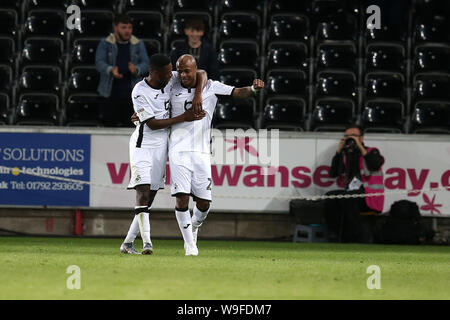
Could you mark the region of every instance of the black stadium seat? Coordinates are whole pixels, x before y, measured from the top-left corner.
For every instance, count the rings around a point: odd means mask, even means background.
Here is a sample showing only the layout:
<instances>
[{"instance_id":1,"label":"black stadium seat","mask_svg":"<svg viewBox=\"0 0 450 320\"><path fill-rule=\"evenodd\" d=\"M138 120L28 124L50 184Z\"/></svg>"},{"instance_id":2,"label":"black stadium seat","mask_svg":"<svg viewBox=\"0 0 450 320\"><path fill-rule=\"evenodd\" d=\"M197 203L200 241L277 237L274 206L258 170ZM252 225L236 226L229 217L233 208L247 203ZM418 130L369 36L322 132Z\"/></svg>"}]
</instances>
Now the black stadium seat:
<instances>
[{"instance_id":1,"label":"black stadium seat","mask_svg":"<svg viewBox=\"0 0 450 320\"><path fill-rule=\"evenodd\" d=\"M27 66L23 68L23 69L18 81L19 89L21 93L30 92L52 92L58 94L61 90L61 71L58 67L42 66Z\"/></svg>"},{"instance_id":2,"label":"black stadium seat","mask_svg":"<svg viewBox=\"0 0 450 320\"><path fill-rule=\"evenodd\" d=\"M308 59L308 47L304 43L296 42L273 42L269 44L268 49L267 66L269 69L276 68L282 68L286 67L291 68L299 68L307 72L309 66Z\"/></svg>"},{"instance_id":3,"label":"black stadium seat","mask_svg":"<svg viewBox=\"0 0 450 320\"><path fill-rule=\"evenodd\" d=\"M350 16L340 17L332 17L324 21L320 21L317 26L316 33L316 38L317 42L320 42L328 40L348 40L357 41L357 33L356 22L354 18Z\"/></svg>"},{"instance_id":4,"label":"black stadium seat","mask_svg":"<svg viewBox=\"0 0 450 320\"><path fill-rule=\"evenodd\" d=\"M423 102L419 102L414 105L413 111L411 115L411 132L416 133L427 133L450 134L450 101L425 101Z\"/></svg>"},{"instance_id":5,"label":"black stadium seat","mask_svg":"<svg viewBox=\"0 0 450 320\"><path fill-rule=\"evenodd\" d=\"M402 43L406 42L407 38L407 29L404 25L400 24L396 25L390 25L382 24L380 29L372 29L366 28L365 35L365 39L367 43L376 42L395 42Z\"/></svg>"},{"instance_id":6,"label":"black stadium seat","mask_svg":"<svg viewBox=\"0 0 450 320\"><path fill-rule=\"evenodd\" d=\"M7 9L0 9L0 36L8 36L15 37L18 33L19 28L18 27L18 18L17 13L15 10Z\"/></svg>"},{"instance_id":7,"label":"black stadium seat","mask_svg":"<svg viewBox=\"0 0 450 320\"><path fill-rule=\"evenodd\" d=\"M397 133L401 133L405 130L403 129L404 117L404 112L405 108L402 102L393 100L377 99L369 100L365 103L361 116L361 123L365 129L366 132L378 132Z\"/></svg>"},{"instance_id":8,"label":"black stadium seat","mask_svg":"<svg viewBox=\"0 0 450 320\"><path fill-rule=\"evenodd\" d=\"M255 127L254 123L255 117L255 107L256 103L253 98L243 100L239 99L221 98L218 102L214 115L214 127L218 129L236 128L240 128L247 129Z\"/></svg>"},{"instance_id":9,"label":"black stadium seat","mask_svg":"<svg viewBox=\"0 0 450 320\"><path fill-rule=\"evenodd\" d=\"M13 86L13 72L12 68L8 65L0 65L0 92L8 93L8 95L11 91Z\"/></svg>"},{"instance_id":10,"label":"black stadium seat","mask_svg":"<svg viewBox=\"0 0 450 320\"><path fill-rule=\"evenodd\" d=\"M450 46L446 45L434 44L418 45L414 51L414 68L415 72L433 71L440 72L450 72Z\"/></svg>"},{"instance_id":11,"label":"black stadium seat","mask_svg":"<svg viewBox=\"0 0 450 320\"><path fill-rule=\"evenodd\" d=\"M357 70L357 65L356 61L357 55L356 48L353 43L342 43L333 41L331 44L330 42L319 44L317 48L317 65L316 70L331 69L342 69Z\"/></svg>"},{"instance_id":12,"label":"black stadium seat","mask_svg":"<svg viewBox=\"0 0 450 320\"><path fill-rule=\"evenodd\" d=\"M268 98L264 109L263 122L264 122L263 127L269 129L295 130L299 131L303 131L306 111L306 102L302 99L288 97L282 98L278 97Z\"/></svg>"},{"instance_id":13,"label":"black stadium seat","mask_svg":"<svg viewBox=\"0 0 450 320\"><path fill-rule=\"evenodd\" d=\"M22 65L33 64L40 64L63 65L63 43L61 39L55 38L37 38L29 38L25 40L23 48L21 55L21 59Z\"/></svg>"},{"instance_id":14,"label":"black stadium seat","mask_svg":"<svg viewBox=\"0 0 450 320\"><path fill-rule=\"evenodd\" d=\"M220 40L223 40L233 38L242 38L259 39L261 29L261 25L259 17L255 14L248 13L242 12L237 13L227 13L222 15L219 28L219 34Z\"/></svg>"},{"instance_id":15,"label":"black stadium seat","mask_svg":"<svg viewBox=\"0 0 450 320\"><path fill-rule=\"evenodd\" d=\"M173 3L173 12L186 11L201 11L206 10L211 13L215 12L214 11L215 6L215 2L210 0L174 0Z\"/></svg>"},{"instance_id":16,"label":"black stadium seat","mask_svg":"<svg viewBox=\"0 0 450 320\"><path fill-rule=\"evenodd\" d=\"M274 14L271 18L268 34L269 34L269 41L298 41L307 42L310 37L310 27L309 20L307 16L296 14Z\"/></svg>"},{"instance_id":17,"label":"black stadium seat","mask_svg":"<svg viewBox=\"0 0 450 320\"><path fill-rule=\"evenodd\" d=\"M310 129L314 131L335 131L342 132L345 128L345 126L355 121L355 109L353 101L349 99L337 98L325 98L323 99L318 99L315 103L312 110L311 122Z\"/></svg>"},{"instance_id":18,"label":"black stadium seat","mask_svg":"<svg viewBox=\"0 0 450 320\"><path fill-rule=\"evenodd\" d=\"M113 12L104 10L83 10L80 21L80 30L76 29L73 30L74 36L75 38L86 37L105 37L112 33L113 29L113 22L114 16Z\"/></svg>"},{"instance_id":19,"label":"black stadium seat","mask_svg":"<svg viewBox=\"0 0 450 320\"><path fill-rule=\"evenodd\" d=\"M44 37L47 36L54 37L65 38L66 34L66 15L64 11L43 9L33 10L28 13L28 16L25 22L25 33L26 37L35 36L40 36Z\"/></svg>"},{"instance_id":20,"label":"black stadium seat","mask_svg":"<svg viewBox=\"0 0 450 320\"><path fill-rule=\"evenodd\" d=\"M1 47L0 54L0 63L3 64L13 64L16 54L16 48L15 43L13 39L9 37L0 37L0 49Z\"/></svg>"},{"instance_id":21,"label":"black stadium seat","mask_svg":"<svg viewBox=\"0 0 450 320\"><path fill-rule=\"evenodd\" d=\"M240 0L218 0L218 10L220 15L226 12L234 11L238 11L255 12L259 14L261 18L265 9L265 1L257 0L248 0L244 1Z\"/></svg>"},{"instance_id":22,"label":"black stadium seat","mask_svg":"<svg viewBox=\"0 0 450 320\"><path fill-rule=\"evenodd\" d=\"M256 69L260 67L259 63L259 47L256 41L236 40L224 40L220 45L218 57L218 60L221 67L236 67L249 68Z\"/></svg>"},{"instance_id":23,"label":"black stadium seat","mask_svg":"<svg viewBox=\"0 0 450 320\"><path fill-rule=\"evenodd\" d=\"M104 9L114 11L118 11L120 0L79 0L78 5L80 6L81 10L88 9Z\"/></svg>"},{"instance_id":24,"label":"black stadium seat","mask_svg":"<svg viewBox=\"0 0 450 320\"><path fill-rule=\"evenodd\" d=\"M450 74L440 73L419 73L414 76L413 83L413 87L414 97L415 101L422 100L430 99L435 100L450 100Z\"/></svg>"},{"instance_id":25,"label":"black stadium seat","mask_svg":"<svg viewBox=\"0 0 450 320\"><path fill-rule=\"evenodd\" d=\"M70 72L68 81L67 86L68 86L69 94L76 92L81 92L96 93L98 88L99 80L99 74L95 67L86 67L80 66L82 67L77 67L73 68Z\"/></svg>"},{"instance_id":26,"label":"black stadium seat","mask_svg":"<svg viewBox=\"0 0 450 320\"><path fill-rule=\"evenodd\" d=\"M10 108L10 101L9 96L3 93L0 93L0 126L1 124L5 125L9 124Z\"/></svg>"},{"instance_id":27,"label":"black stadium seat","mask_svg":"<svg viewBox=\"0 0 450 320\"><path fill-rule=\"evenodd\" d=\"M86 65L95 65L95 60L96 50L101 39L99 38L85 38L81 39L78 39L73 42L73 46L71 58L71 66Z\"/></svg>"},{"instance_id":28,"label":"black stadium seat","mask_svg":"<svg viewBox=\"0 0 450 320\"><path fill-rule=\"evenodd\" d=\"M316 97L347 97L355 100L357 95L356 84L356 77L354 73L345 71L331 71L325 70L318 73L316 77L317 79L315 87Z\"/></svg>"},{"instance_id":29,"label":"black stadium seat","mask_svg":"<svg viewBox=\"0 0 450 320\"><path fill-rule=\"evenodd\" d=\"M232 86L239 87L250 86L253 84L253 80L257 78L257 74L254 70L248 69L240 69L226 68L221 70L220 71L220 82Z\"/></svg>"},{"instance_id":30,"label":"black stadium seat","mask_svg":"<svg viewBox=\"0 0 450 320\"><path fill-rule=\"evenodd\" d=\"M58 117L59 101L57 96L53 94L24 94L19 97L19 101L15 113L15 123L21 125L56 125L58 121Z\"/></svg>"},{"instance_id":31,"label":"black stadium seat","mask_svg":"<svg viewBox=\"0 0 450 320\"><path fill-rule=\"evenodd\" d=\"M418 19L414 27L414 31L413 38L415 43L426 42L450 42L450 37L448 33L449 22L443 19L439 19Z\"/></svg>"},{"instance_id":32,"label":"black stadium seat","mask_svg":"<svg viewBox=\"0 0 450 320\"><path fill-rule=\"evenodd\" d=\"M66 11L67 8L74 3L74 0L25 0L25 11L27 12L34 9L51 9L62 10Z\"/></svg>"},{"instance_id":33,"label":"black stadium seat","mask_svg":"<svg viewBox=\"0 0 450 320\"><path fill-rule=\"evenodd\" d=\"M269 15L281 13L283 14L288 13L292 13L301 14L299 13L307 14L310 10L310 6L308 1L303 1L281 0L270 0L268 6L268 13Z\"/></svg>"},{"instance_id":34,"label":"black stadium seat","mask_svg":"<svg viewBox=\"0 0 450 320\"><path fill-rule=\"evenodd\" d=\"M69 126L103 126L102 120L101 107L104 102L104 98L98 95L86 94L75 94L69 96L66 103L65 116L64 123Z\"/></svg>"},{"instance_id":35,"label":"black stadium seat","mask_svg":"<svg viewBox=\"0 0 450 320\"><path fill-rule=\"evenodd\" d=\"M130 16L133 26L133 34L139 38L149 38L153 39L162 40L163 36L163 17L161 13L153 11L130 11L126 13Z\"/></svg>"},{"instance_id":36,"label":"black stadium seat","mask_svg":"<svg viewBox=\"0 0 450 320\"><path fill-rule=\"evenodd\" d=\"M405 81L403 75L399 73L377 72L373 72L366 74L365 80L366 96L369 98L394 98L403 99L405 92Z\"/></svg>"},{"instance_id":37,"label":"black stadium seat","mask_svg":"<svg viewBox=\"0 0 450 320\"><path fill-rule=\"evenodd\" d=\"M406 59L405 50L403 46L396 44L382 43L377 44L371 44L367 45L366 50L366 71L374 71L378 70L403 72L406 68Z\"/></svg>"},{"instance_id":38,"label":"black stadium seat","mask_svg":"<svg viewBox=\"0 0 450 320\"><path fill-rule=\"evenodd\" d=\"M125 11L134 10L155 10L163 12L165 8L168 3L168 0L150 0L152 1L146 0L125 0L125 5L124 9Z\"/></svg>"},{"instance_id":39,"label":"black stadium seat","mask_svg":"<svg viewBox=\"0 0 450 320\"><path fill-rule=\"evenodd\" d=\"M272 69L267 74L267 79L265 83L268 95L282 95L303 96L307 95L306 88L308 82L308 78L304 71L299 70Z\"/></svg>"}]
</instances>

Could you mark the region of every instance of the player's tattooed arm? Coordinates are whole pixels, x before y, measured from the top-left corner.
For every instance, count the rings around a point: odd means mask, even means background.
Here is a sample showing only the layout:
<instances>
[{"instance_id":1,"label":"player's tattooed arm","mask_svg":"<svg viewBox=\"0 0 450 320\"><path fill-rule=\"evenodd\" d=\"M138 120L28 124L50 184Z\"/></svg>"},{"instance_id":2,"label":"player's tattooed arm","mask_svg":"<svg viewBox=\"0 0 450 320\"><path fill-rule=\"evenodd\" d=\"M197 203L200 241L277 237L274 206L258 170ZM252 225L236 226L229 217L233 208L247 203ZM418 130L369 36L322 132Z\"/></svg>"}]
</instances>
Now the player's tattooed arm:
<instances>
[{"instance_id":1,"label":"player's tattooed arm","mask_svg":"<svg viewBox=\"0 0 450 320\"><path fill-rule=\"evenodd\" d=\"M197 80L196 89L194 97L192 102L192 106L194 110L195 113L200 113L202 110L202 102L203 100L202 95L202 91L205 87L207 83L208 79L206 71L199 69L196 74Z\"/></svg>"},{"instance_id":2,"label":"player's tattooed arm","mask_svg":"<svg viewBox=\"0 0 450 320\"><path fill-rule=\"evenodd\" d=\"M239 88L235 88L233 91L232 97L238 99L249 98L260 90L264 88L264 83L263 81L259 79L255 79L252 86L245 87Z\"/></svg>"},{"instance_id":3,"label":"player's tattooed arm","mask_svg":"<svg viewBox=\"0 0 450 320\"><path fill-rule=\"evenodd\" d=\"M178 123L184 122L188 122L198 120L200 120L205 117L206 113L205 111L201 111L200 113L195 113L192 108L190 108L182 114L176 117L167 119L162 119L158 120L154 118L150 119L146 121L147 126L151 128L149 129L156 130L166 128Z\"/></svg>"}]
</instances>

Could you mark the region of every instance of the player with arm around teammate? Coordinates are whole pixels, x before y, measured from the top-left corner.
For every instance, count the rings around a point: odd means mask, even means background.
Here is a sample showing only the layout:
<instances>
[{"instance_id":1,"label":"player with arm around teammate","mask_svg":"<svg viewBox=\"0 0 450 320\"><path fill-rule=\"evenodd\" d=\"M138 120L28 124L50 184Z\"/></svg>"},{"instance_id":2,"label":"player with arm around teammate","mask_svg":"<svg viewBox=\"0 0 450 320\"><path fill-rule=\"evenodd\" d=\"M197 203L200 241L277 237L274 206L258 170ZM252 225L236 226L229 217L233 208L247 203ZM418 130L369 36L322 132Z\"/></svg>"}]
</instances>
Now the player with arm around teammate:
<instances>
[{"instance_id":1,"label":"player with arm around teammate","mask_svg":"<svg viewBox=\"0 0 450 320\"><path fill-rule=\"evenodd\" d=\"M130 155L131 177L128 189L136 189L136 198L135 215L125 240L119 249L123 253L139 254L133 244L139 230L144 244L142 254L153 254L153 247L150 238L150 227L149 214L153 200L158 190L164 188L168 141L168 127L181 122L199 120L205 116L204 112L195 113L193 109L171 118L170 113L170 92L173 85L178 79L176 72L172 73L172 64L167 56L160 54L155 54L150 59L150 76L137 83L132 92L133 106L139 120L138 124L130 139ZM201 109L201 89L206 83L207 77L205 72L199 70L198 75L201 79L198 83L200 92L195 98L196 109Z\"/></svg>"},{"instance_id":2,"label":"player with arm around teammate","mask_svg":"<svg viewBox=\"0 0 450 320\"><path fill-rule=\"evenodd\" d=\"M210 210L212 177L211 172L211 162L210 133L212 119L219 95L230 96L234 98L249 98L265 86L263 81L255 79L252 86L237 88L223 84L217 81L208 80L202 94L203 99L202 106L206 114L202 120L189 123L179 123L172 126L169 141L169 161L171 176L171 193L176 199L175 214L183 236L186 255L198 255L198 249L196 245L198 229L206 218ZM177 70L180 82L175 83L171 92L172 116L177 116L189 110L190 106L197 91L196 89L198 80L196 73L197 67L195 59L189 55L182 55L177 62ZM188 207L190 195L196 203L191 217Z\"/></svg>"}]
</instances>

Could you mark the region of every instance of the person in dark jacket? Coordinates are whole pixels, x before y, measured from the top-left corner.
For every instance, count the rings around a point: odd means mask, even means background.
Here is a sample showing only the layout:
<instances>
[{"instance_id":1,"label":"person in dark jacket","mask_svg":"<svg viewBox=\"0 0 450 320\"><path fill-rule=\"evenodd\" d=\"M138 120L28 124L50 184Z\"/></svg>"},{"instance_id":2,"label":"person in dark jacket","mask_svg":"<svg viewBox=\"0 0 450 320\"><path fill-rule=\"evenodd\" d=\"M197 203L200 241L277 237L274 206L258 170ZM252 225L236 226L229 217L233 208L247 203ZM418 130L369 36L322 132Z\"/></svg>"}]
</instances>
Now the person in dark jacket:
<instances>
[{"instance_id":1,"label":"person in dark jacket","mask_svg":"<svg viewBox=\"0 0 450 320\"><path fill-rule=\"evenodd\" d=\"M185 41L177 44L177 46L170 51L170 58L174 67L178 58L185 54L191 54L196 60L198 68L206 71L209 79L215 80L219 80L219 65L217 59L217 53L211 42L204 38L205 32L205 22L200 18L195 18L187 21L184 30L186 37Z\"/></svg>"},{"instance_id":2,"label":"person in dark jacket","mask_svg":"<svg viewBox=\"0 0 450 320\"><path fill-rule=\"evenodd\" d=\"M362 127L355 124L348 125L343 136L340 141L337 151L332 160L330 171L330 177L334 178L338 178L338 184L344 186L346 189L328 192L327 195L366 194L380 193L384 192L382 166L384 163L384 158L380 153L378 149L367 147L364 143L364 131ZM342 240L345 242L372 242L372 236L362 223L360 213L369 211L382 212L384 203L384 196L365 197L344 199L329 199L325 201L325 216L331 241Z\"/></svg>"}]
</instances>

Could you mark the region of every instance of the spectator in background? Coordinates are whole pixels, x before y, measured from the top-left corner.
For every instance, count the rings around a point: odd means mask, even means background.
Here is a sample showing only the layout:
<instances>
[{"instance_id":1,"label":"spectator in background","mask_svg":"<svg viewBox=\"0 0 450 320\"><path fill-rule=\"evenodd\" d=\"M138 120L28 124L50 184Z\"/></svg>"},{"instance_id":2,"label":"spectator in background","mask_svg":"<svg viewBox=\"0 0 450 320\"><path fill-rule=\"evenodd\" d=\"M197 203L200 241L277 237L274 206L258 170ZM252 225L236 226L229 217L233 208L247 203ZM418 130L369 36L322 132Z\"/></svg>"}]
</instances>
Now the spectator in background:
<instances>
[{"instance_id":1,"label":"spectator in background","mask_svg":"<svg viewBox=\"0 0 450 320\"><path fill-rule=\"evenodd\" d=\"M199 69L202 69L206 71L209 79L215 80L219 80L219 67L217 59L217 53L211 42L204 38L205 30L205 22L200 18L187 20L184 30L186 37L186 41L170 52L170 58L174 67L179 57L185 54L190 54L195 58Z\"/></svg>"},{"instance_id":2,"label":"spectator in background","mask_svg":"<svg viewBox=\"0 0 450 320\"><path fill-rule=\"evenodd\" d=\"M100 80L98 90L99 94L106 98L102 112L104 124L109 127L120 126L130 126L129 119L129 115L133 113L133 107L131 99L131 93L136 83L142 80L143 76L148 74L149 66L149 60L144 43L134 36L132 34L133 29L131 20L129 16L124 14L118 14L114 20L114 33L101 40L97 48L96 55L96 67L100 74Z\"/></svg>"},{"instance_id":3,"label":"spectator in background","mask_svg":"<svg viewBox=\"0 0 450 320\"><path fill-rule=\"evenodd\" d=\"M339 190L328 192L327 195L366 194L384 192L382 166L384 163L384 158L380 153L378 149L365 146L363 142L364 138L364 132L362 127L353 123L347 127L343 136L340 141L337 151L332 160L330 171L330 177L339 179L345 186L345 190ZM369 243L373 242L371 231L362 223L360 213L369 211L382 212L384 204L384 196L374 196L370 197L364 197L344 199L329 199L325 201L325 217L328 228L330 241L342 240L345 242L356 242Z\"/></svg>"}]
</instances>

